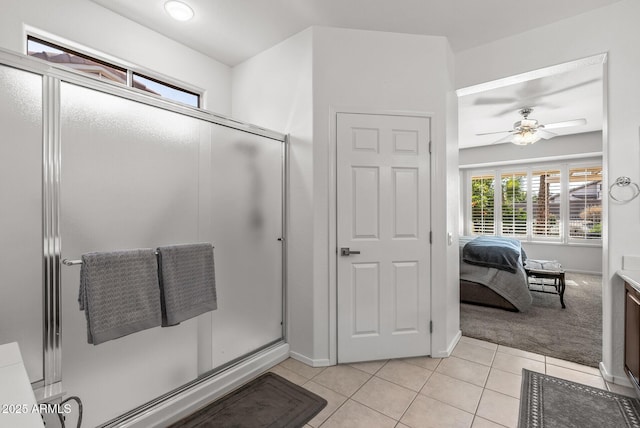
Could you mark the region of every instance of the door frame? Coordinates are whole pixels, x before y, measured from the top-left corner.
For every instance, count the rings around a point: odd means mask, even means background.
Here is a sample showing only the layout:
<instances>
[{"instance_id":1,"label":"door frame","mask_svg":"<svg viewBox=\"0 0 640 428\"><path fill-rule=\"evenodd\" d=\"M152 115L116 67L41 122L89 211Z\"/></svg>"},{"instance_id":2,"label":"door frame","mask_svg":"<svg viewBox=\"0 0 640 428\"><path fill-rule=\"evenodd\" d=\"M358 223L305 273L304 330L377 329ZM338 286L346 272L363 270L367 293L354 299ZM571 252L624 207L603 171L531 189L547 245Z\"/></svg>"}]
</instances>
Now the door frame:
<instances>
[{"instance_id":1,"label":"door frame","mask_svg":"<svg viewBox=\"0 0 640 428\"><path fill-rule=\"evenodd\" d=\"M329 358L328 365L337 365L338 326L337 321L337 264L339 256L337 252L337 138L337 114L343 113L350 114L382 115L389 116L408 116L430 119L430 139L432 143L437 140L438 133L436 129L436 114L431 112L396 110L390 110L364 107L330 106L330 137L328 150L329 168L328 194L329 204L328 210L329 226L328 240L329 306ZM434 198L434 183L436 179L434 162L436 144L432 144L431 156L429 161L430 171L430 226L433 227L433 201L438 198ZM430 281L430 292L431 318L434 318L432 299L433 293L432 287L434 278L433 269L430 269L429 277ZM430 266L434 265L434 252L431 251ZM433 339L434 331L431 335L430 348L433 352Z\"/></svg>"}]
</instances>

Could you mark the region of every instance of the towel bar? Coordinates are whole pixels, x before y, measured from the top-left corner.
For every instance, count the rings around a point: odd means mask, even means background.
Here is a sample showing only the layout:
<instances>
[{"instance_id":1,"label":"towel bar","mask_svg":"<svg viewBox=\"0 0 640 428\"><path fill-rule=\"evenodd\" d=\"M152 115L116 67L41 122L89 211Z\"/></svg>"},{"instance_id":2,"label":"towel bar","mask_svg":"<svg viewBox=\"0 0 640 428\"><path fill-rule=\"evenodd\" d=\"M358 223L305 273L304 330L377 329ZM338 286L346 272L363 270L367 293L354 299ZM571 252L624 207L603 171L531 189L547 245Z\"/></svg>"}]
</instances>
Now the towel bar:
<instances>
[{"instance_id":1,"label":"towel bar","mask_svg":"<svg viewBox=\"0 0 640 428\"><path fill-rule=\"evenodd\" d=\"M64 259L60 262L66 266L69 266L80 265L83 263L82 260L74 260ZM153 252L157 255L158 255L158 251ZM215 248L214 246L211 247Z\"/></svg>"}]
</instances>

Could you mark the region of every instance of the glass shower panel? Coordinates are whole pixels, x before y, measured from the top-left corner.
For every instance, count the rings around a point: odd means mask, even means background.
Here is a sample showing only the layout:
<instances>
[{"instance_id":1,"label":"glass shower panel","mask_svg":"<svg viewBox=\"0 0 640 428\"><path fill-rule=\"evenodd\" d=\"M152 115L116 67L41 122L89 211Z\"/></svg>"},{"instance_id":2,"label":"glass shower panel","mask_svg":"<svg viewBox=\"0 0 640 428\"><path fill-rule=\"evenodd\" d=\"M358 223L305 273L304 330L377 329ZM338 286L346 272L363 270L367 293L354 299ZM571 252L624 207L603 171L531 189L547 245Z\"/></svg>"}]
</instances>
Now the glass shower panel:
<instances>
[{"instance_id":1,"label":"glass shower panel","mask_svg":"<svg viewBox=\"0 0 640 428\"><path fill-rule=\"evenodd\" d=\"M201 132L210 125L193 118L71 84L61 83L61 131L62 147L61 216L62 258L79 259L83 253L120 249L153 248L164 245L199 242L199 166ZM70 394L80 396L84 403L84 419L87 426L97 426L196 378L198 367L198 321L194 318L168 328L152 328L94 346L87 343L85 314L78 309L79 266L64 266L62 273L63 340L62 355L64 389Z\"/></svg>"},{"instance_id":2,"label":"glass shower panel","mask_svg":"<svg viewBox=\"0 0 640 428\"><path fill-rule=\"evenodd\" d=\"M215 247L218 308L212 315L212 336L213 366L217 367L280 339L282 334L282 243L279 239L282 235L282 142L220 126L213 126L211 143L211 197L212 213L210 226Z\"/></svg>"},{"instance_id":3,"label":"glass shower panel","mask_svg":"<svg viewBox=\"0 0 640 428\"><path fill-rule=\"evenodd\" d=\"M43 245L42 222L42 76L0 65L0 127L2 134L0 145L0 194L2 198L2 207L0 217L0 270L1 274L0 299L0 344L18 342L30 381L34 382L43 379Z\"/></svg>"}]
</instances>

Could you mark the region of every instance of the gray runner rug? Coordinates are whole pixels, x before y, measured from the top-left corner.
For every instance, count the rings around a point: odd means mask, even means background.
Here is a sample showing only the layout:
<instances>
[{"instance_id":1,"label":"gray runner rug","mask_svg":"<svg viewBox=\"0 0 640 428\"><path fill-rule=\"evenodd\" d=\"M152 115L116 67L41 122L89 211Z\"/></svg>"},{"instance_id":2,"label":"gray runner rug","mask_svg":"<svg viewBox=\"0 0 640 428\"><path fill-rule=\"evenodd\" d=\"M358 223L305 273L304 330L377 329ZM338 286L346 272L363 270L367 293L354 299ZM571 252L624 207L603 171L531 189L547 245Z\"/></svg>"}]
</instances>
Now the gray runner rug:
<instances>
[{"instance_id":1,"label":"gray runner rug","mask_svg":"<svg viewBox=\"0 0 640 428\"><path fill-rule=\"evenodd\" d=\"M287 428L302 427L326 406L326 400L307 390L271 372L265 374L189 416L173 424L169 428L267 428Z\"/></svg>"},{"instance_id":2,"label":"gray runner rug","mask_svg":"<svg viewBox=\"0 0 640 428\"><path fill-rule=\"evenodd\" d=\"M535 372L523 369L519 419L519 428L561 428L591 428L609 428L640 427L640 400L633 398Z\"/></svg>"}]
</instances>

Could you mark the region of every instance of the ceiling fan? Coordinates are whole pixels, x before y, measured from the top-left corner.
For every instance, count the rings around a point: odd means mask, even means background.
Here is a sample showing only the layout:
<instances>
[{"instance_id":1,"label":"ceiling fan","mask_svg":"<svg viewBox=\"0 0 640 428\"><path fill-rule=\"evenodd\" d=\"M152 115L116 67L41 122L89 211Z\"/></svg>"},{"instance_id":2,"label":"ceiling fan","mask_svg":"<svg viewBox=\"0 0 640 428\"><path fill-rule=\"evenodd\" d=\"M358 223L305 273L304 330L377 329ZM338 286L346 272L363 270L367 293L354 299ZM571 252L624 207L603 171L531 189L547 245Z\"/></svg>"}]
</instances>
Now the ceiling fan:
<instances>
[{"instance_id":1,"label":"ceiling fan","mask_svg":"<svg viewBox=\"0 0 640 428\"><path fill-rule=\"evenodd\" d=\"M519 145L525 145L532 144L542 139L549 139L558 135L547 130L553 129L583 125L587 122L585 118L553 123L545 125L541 124L535 119L530 119L529 116L533 111L533 107L524 107L517 112L522 115L522 119L514 123L512 130L491 132L476 134L478 136L494 134L509 133L504 137L490 144L497 144L509 142Z\"/></svg>"}]
</instances>

